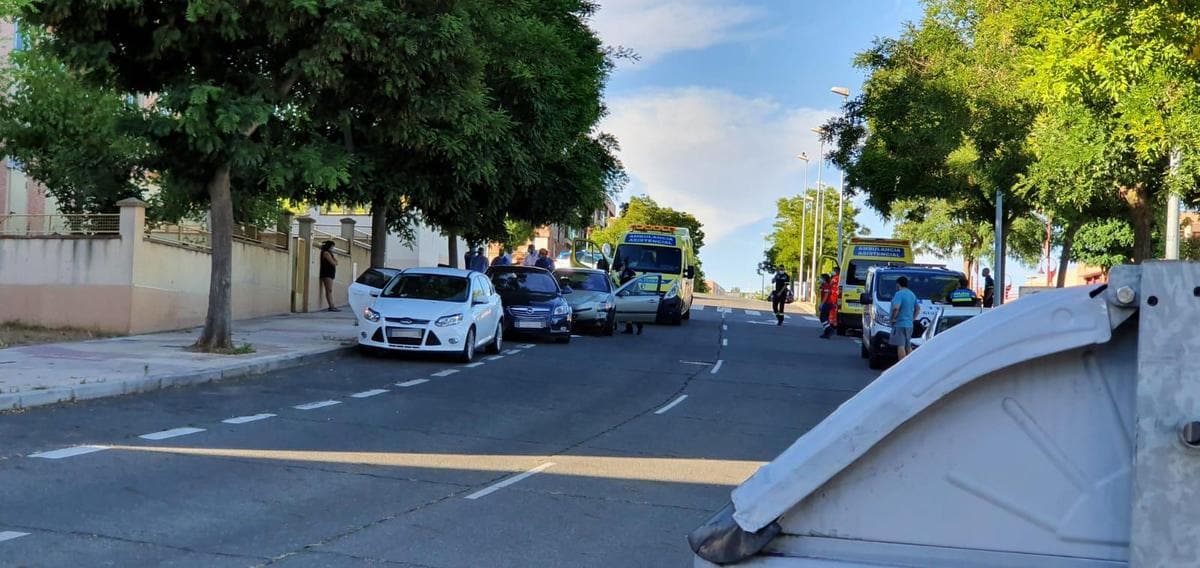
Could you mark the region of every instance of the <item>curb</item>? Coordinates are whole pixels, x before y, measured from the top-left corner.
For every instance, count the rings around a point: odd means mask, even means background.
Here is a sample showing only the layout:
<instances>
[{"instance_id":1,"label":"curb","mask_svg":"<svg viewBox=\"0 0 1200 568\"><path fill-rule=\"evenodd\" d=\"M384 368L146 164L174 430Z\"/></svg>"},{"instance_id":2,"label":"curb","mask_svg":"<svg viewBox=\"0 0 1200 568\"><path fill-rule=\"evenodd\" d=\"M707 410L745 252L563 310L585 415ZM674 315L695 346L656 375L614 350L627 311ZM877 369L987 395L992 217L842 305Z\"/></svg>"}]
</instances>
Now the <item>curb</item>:
<instances>
[{"instance_id":1,"label":"curb","mask_svg":"<svg viewBox=\"0 0 1200 568\"><path fill-rule=\"evenodd\" d=\"M335 356L354 349L355 345L340 345L302 353L275 355L241 363L226 365L220 367L180 373L147 376L110 382L103 381L78 385L17 393L0 393L0 412L25 409L55 404L142 393L174 387L193 385L263 374L273 371L294 367Z\"/></svg>"}]
</instances>

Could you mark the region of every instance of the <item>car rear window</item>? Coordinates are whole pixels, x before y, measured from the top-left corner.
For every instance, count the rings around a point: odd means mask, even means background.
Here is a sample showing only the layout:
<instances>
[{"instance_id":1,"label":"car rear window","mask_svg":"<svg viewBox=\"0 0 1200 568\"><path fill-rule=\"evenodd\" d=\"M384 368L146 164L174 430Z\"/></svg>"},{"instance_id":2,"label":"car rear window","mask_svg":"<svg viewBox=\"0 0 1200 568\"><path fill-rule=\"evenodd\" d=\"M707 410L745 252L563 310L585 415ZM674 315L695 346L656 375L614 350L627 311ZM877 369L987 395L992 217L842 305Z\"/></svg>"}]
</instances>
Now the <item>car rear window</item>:
<instances>
[{"instance_id":1,"label":"car rear window","mask_svg":"<svg viewBox=\"0 0 1200 568\"><path fill-rule=\"evenodd\" d=\"M396 274L400 272L399 270L383 268L369 268L360 275L356 281L356 283L365 285L370 287L382 289Z\"/></svg>"},{"instance_id":2,"label":"car rear window","mask_svg":"<svg viewBox=\"0 0 1200 568\"><path fill-rule=\"evenodd\" d=\"M961 274L954 272L937 273L925 272L911 272L888 270L877 273L874 285L876 295L880 301L891 301L898 288L897 279L901 276L907 277L909 289L914 293L919 300L929 300L935 302L946 302L950 293L958 287Z\"/></svg>"},{"instance_id":3,"label":"car rear window","mask_svg":"<svg viewBox=\"0 0 1200 568\"><path fill-rule=\"evenodd\" d=\"M560 280L566 280L568 285L574 290L605 292L611 291L611 282L605 274L598 273L567 271L561 271L556 273Z\"/></svg>"},{"instance_id":4,"label":"car rear window","mask_svg":"<svg viewBox=\"0 0 1200 568\"><path fill-rule=\"evenodd\" d=\"M547 295L555 295L559 294L559 288L554 278L547 271L498 271L492 275L492 283L500 293L511 292Z\"/></svg>"}]
</instances>

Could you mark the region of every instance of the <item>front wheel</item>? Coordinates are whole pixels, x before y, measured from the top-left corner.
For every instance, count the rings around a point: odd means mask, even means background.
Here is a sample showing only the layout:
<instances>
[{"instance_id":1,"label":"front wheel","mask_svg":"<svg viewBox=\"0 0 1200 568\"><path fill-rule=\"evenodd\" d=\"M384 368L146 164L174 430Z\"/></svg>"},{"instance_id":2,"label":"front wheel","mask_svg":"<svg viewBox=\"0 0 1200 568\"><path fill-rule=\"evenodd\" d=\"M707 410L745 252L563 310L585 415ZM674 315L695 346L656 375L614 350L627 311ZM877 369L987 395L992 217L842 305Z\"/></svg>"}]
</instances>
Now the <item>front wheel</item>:
<instances>
[{"instance_id":1,"label":"front wheel","mask_svg":"<svg viewBox=\"0 0 1200 568\"><path fill-rule=\"evenodd\" d=\"M476 345L475 344L475 329L471 328L468 332L465 341L462 352L460 353L459 358L463 363L470 363L474 358Z\"/></svg>"},{"instance_id":2,"label":"front wheel","mask_svg":"<svg viewBox=\"0 0 1200 568\"><path fill-rule=\"evenodd\" d=\"M605 328L603 332L604 335L610 337L614 335L617 327L617 321L614 315L610 315L606 323Z\"/></svg>"},{"instance_id":3,"label":"front wheel","mask_svg":"<svg viewBox=\"0 0 1200 568\"><path fill-rule=\"evenodd\" d=\"M691 309L689 306L689 309L683 314L682 319L685 320L690 320L691 318Z\"/></svg>"},{"instance_id":4,"label":"front wheel","mask_svg":"<svg viewBox=\"0 0 1200 568\"><path fill-rule=\"evenodd\" d=\"M868 348L868 365L870 369L877 370L882 369L884 365L881 355L877 349L872 348Z\"/></svg>"},{"instance_id":5,"label":"front wheel","mask_svg":"<svg viewBox=\"0 0 1200 568\"><path fill-rule=\"evenodd\" d=\"M571 335L567 335L565 336L555 338L555 342L561 344L569 344L571 340Z\"/></svg>"}]
</instances>

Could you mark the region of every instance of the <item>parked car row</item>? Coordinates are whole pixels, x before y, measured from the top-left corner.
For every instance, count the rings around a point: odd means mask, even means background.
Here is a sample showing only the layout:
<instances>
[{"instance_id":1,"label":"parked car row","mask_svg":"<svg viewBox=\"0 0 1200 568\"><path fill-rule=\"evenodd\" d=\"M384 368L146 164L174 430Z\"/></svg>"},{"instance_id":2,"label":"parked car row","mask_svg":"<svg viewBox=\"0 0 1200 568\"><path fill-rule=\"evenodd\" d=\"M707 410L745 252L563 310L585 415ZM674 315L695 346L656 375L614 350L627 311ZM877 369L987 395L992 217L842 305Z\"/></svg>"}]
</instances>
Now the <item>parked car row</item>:
<instances>
[{"instance_id":1,"label":"parked car row","mask_svg":"<svg viewBox=\"0 0 1200 568\"><path fill-rule=\"evenodd\" d=\"M380 351L420 351L456 354L462 361L472 361L480 348L492 353L501 351L505 336L521 335L546 337L560 343L569 343L573 333L592 332L612 336L619 321L651 323L666 319L681 308L678 285L665 280L661 274L644 274L617 288L605 271L582 268L564 268L551 272L540 268L519 266L496 266L483 273L451 268L367 269L350 288L349 301L360 328L358 343L362 349Z\"/></svg>"}]
</instances>

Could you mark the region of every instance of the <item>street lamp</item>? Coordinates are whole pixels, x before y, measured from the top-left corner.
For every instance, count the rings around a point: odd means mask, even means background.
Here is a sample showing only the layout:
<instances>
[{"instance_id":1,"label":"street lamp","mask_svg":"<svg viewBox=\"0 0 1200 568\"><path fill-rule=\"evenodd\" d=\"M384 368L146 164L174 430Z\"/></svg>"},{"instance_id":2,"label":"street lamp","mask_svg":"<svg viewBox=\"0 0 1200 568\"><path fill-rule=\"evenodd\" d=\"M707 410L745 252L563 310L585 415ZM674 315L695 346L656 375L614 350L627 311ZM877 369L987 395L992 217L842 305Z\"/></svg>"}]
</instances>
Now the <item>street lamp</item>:
<instances>
[{"instance_id":1,"label":"street lamp","mask_svg":"<svg viewBox=\"0 0 1200 568\"><path fill-rule=\"evenodd\" d=\"M801 290L797 296L802 298L805 294L804 265L804 258L806 235L805 223L807 212L807 204L810 199L807 194L808 184L808 168L810 160L806 153L803 152L796 158L805 162L804 171L804 183L801 194L802 200L802 223L801 242L799 250L800 254L798 273L798 280L801 286Z\"/></svg>"},{"instance_id":2,"label":"street lamp","mask_svg":"<svg viewBox=\"0 0 1200 568\"><path fill-rule=\"evenodd\" d=\"M822 177L823 173L824 151L824 128L815 127L810 130L818 135L820 142L816 199L814 206L814 237L812 253L811 274L814 284L810 289L811 301L816 301L815 294L816 288L815 284L818 272L818 255L823 236L823 220L824 206Z\"/></svg>"},{"instance_id":3,"label":"street lamp","mask_svg":"<svg viewBox=\"0 0 1200 568\"><path fill-rule=\"evenodd\" d=\"M844 232L843 210L844 206L844 170L841 170L839 185L838 226L837 227L838 233L837 260L839 267L842 262L844 246L843 244ZM849 89L844 87L833 87L830 91L842 97L844 102L848 100L850 93Z\"/></svg>"}]
</instances>

